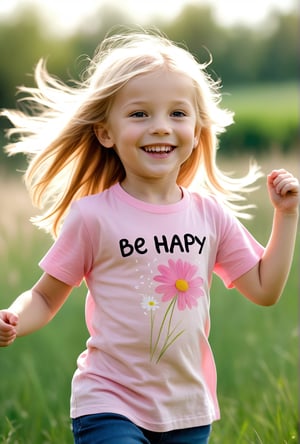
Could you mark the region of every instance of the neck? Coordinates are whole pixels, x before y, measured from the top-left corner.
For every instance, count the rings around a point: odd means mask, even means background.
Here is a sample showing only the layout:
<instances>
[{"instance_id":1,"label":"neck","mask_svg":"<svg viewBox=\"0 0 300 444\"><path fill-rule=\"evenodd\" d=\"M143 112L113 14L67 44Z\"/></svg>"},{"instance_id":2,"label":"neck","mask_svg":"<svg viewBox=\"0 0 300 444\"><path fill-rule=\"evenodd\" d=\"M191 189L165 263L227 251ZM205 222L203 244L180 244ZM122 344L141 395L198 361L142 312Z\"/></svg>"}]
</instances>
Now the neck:
<instances>
[{"instance_id":1,"label":"neck","mask_svg":"<svg viewBox=\"0 0 300 444\"><path fill-rule=\"evenodd\" d=\"M176 203L182 199L183 194L181 189L176 183L171 185L170 184L163 186L160 184L155 183L151 184L133 184L125 180L121 184L122 188L129 194L133 197L142 201L147 202L152 204L165 205Z\"/></svg>"}]
</instances>

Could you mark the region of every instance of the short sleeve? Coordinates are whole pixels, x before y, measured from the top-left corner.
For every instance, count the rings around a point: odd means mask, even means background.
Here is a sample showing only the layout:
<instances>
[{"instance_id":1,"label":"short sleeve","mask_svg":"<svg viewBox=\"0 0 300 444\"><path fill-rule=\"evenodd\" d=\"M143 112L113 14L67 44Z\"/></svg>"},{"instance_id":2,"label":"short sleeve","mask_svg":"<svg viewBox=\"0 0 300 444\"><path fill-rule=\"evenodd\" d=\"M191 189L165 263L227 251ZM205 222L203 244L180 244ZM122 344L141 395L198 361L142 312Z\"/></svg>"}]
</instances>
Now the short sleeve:
<instances>
[{"instance_id":1,"label":"short sleeve","mask_svg":"<svg viewBox=\"0 0 300 444\"><path fill-rule=\"evenodd\" d=\"M58 238L40 262L39 265L46 273L67 284L73 286L79 286L91 269L93 261L93 250L90 236L79 208L74 202L62 227L61 233Z\"/></svg>"},{"instance_id":2,"label":"short sleeve","mask_svg":"<svg viewBox=\"0 0 300 444\"><path fill-rule=\"evenodd\" d=\"M231 283L244 274L252 269L260 260L264 252L264 248L254 238L235 216L228 211L224 210L223 219L221 226L219 242L214 272L222 279L227 287L231 289L234 285Z\"/></svg>"}]
</instances>

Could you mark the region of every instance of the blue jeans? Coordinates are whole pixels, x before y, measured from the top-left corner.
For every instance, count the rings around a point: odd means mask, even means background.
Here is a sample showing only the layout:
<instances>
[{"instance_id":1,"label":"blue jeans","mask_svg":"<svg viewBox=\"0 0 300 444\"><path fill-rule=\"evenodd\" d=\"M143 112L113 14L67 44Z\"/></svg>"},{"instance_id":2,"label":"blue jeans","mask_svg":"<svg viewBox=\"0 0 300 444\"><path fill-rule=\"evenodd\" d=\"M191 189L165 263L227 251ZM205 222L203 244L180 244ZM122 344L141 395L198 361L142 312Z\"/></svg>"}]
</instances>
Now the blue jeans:
<instances>
[{"instance_id":1,"label":"blue jeans","mask_svg":"<svg viewBox=\"0 0 300 444\"><path fill-rule=\"evenodd\" d=\"M83 416L72 420L72 426L75 444L207 444L211 429L211 425L170 431L168 432L152 432L139 427L122 415L109 413L102 413Z\"/></svg>"}]
</instances>

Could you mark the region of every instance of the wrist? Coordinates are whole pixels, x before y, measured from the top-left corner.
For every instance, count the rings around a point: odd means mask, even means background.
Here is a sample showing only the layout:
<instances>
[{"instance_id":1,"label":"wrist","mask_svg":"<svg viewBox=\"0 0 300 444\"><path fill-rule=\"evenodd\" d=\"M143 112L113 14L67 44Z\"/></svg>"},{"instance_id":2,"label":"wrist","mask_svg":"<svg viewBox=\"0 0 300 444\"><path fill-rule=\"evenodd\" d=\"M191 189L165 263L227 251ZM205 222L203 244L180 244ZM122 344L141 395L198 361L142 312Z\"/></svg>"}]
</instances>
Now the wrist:
<instances>
[{"instance_id":1,"label":"wrist","mask_svg":"<svg viewBox=\"0 0 300 444\"><path fill-rule=\"evenodd\" d=\"M280 216L280 217L293 218L298 219L299 215L299 209L297 206L296 208L288 210L284 209L280 209L276 208L274 210L274 214Z\"/></svg>"}]
</instances>

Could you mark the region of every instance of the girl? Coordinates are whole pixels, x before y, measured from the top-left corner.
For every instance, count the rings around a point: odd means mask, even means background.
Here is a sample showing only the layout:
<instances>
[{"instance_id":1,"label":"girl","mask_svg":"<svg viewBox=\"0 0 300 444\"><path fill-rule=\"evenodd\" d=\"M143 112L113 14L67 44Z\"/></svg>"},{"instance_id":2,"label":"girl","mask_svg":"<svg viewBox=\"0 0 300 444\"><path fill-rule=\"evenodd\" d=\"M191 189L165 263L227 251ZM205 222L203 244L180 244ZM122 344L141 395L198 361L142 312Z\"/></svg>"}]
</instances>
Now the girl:
<instances>
[{"instance_id":1,"label":"girl","mask_svg":"<svg viewBox=\"0 0 300 444\"><path fill-rule=\"evenodd\" d=\"M268 174L267 184L274 211L274 222L267 248L263 248L238 221L232 210L238 211L237 200L240 192L248 191L261 172L254 164L245 178L235 181L222 175L215 163L218 134L232 122L232 113L220 108L218 85L210 79L205 70L187 51L160 35L146 32L108 37L102 44L88 68L82 83L73 87L67 86L50 77L41 61L36 68L37 88L22 88L29 96L30 112L3 111L16 128L10 133L19 133L20 139L7 147L8 154L28 153L30 161L25 178L34 203L47 208L43 215L35 220L38 225L52 232L57 239L40 264L44 273L32 289L20 295L9 308L0 312L0 346L9 346L18 337L37 330L49 322L62 306L73 288L85 280L88 288L86 303L86 321L90 336L86 350L80 355L72 383L71 413L75 443L194 443L208 443L212 421L219 419L214 361L208 340L210 326L209 311L209 290L213 272L219 275L227 287L234 287L256 304L267 306L274 304L281 294L290 269L295 239L299 198L299 183L291 174L281 168ZM198 173L199 191L191 192L187 188Z\"/></svg>"}]
</instances>

